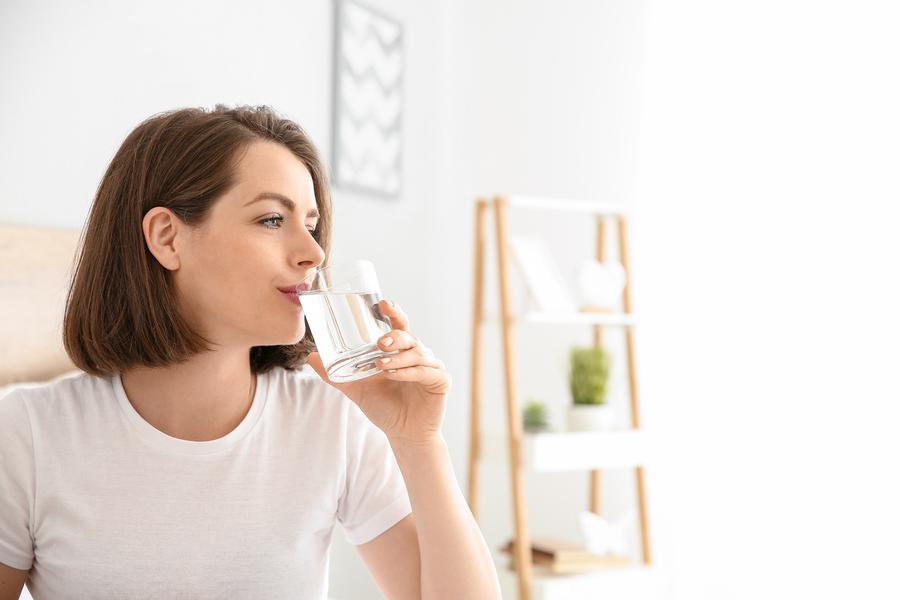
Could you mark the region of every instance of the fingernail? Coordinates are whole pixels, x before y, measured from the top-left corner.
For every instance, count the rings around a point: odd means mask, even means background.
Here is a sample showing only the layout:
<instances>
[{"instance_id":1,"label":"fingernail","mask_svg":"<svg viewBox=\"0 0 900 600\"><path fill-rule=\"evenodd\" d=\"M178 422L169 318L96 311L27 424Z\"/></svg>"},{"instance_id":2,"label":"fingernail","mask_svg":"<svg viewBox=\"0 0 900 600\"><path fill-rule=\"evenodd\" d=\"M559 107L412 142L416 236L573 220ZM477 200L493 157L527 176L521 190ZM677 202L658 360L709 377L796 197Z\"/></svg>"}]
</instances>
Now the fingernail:
<instances>
[{"instance_id":1,"label":"fingernail","mask_svg":"<svg viewBox=\"0 0 900 600\"><path fill-rule=\"evenodd\" d=\"M395 303L391 300L387 300L388 304L393 307L394 305L395 307Z\"/></svg>"},{"instance_id":2,"label":"fingernail","mask_svg":"<svg viewBox=\"0 0 900 600\"><path fill-rule=\"evenodd\" d=\"M391 337L387 337L383 339L382 342L385 346L389 346L393 344L393 340Z\"/></svg>"},{"instance_id":3,"label":"fingernail","mask_svg":"<svg viewBox=\"0 0 900 600\"><path fill-rule=\"evenodd\" d=\"M386 358L381 359L382 364L386 364L392 361L390 357L388 357Z\"/></svg>"}]
</instances>

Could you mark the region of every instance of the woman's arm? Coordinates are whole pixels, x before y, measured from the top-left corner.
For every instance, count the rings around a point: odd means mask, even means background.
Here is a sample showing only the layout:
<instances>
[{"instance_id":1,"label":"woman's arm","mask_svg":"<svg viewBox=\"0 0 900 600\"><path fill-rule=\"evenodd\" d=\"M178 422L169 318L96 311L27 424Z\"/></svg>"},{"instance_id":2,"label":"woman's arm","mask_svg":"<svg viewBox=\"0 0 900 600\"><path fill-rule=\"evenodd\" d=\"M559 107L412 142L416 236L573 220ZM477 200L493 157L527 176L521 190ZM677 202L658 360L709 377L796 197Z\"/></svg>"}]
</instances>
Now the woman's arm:
<instances>
[{"instance_id":1,"label":"woman's arm","mask_svg":"<svg viewBox=\"0 0 900 600\"><path fill-rule=\"evenodd\" d=\"M383 298L378 305L391 322L392 330L377 342L381 350L398 352L383 359L379 366L388 370L373 376L350 382L331 382L318 353L309 353L308 362L319 375L357 404L368 419L386 434L405 482L412 510L413 519L405 519L360 549L376 580L400 597L417 588L413 576L420 574L421 597L426 600L501 600L501 595L492 557L454 477L448 449L441 433L451 380L445 364L410 331L408 316L397 304ZM397 578L398 563L405 566L414 562L417 553L420 560L410 576Z\"/></svg>"},{"instance_id":2,"label":"woman's arm","mask_svg":"<svg viewBox=\"0 0 900 600\"><path fill-rule=\"evenodd\" d=\"M17 600L20 596L24 587L29 571L16 569L0 563L0 600Z\"/></svg>"},{"instance_id":3,"label":"woman's arm","mask_svg":"<svg viewBox=\"0 0 900 600\"><path fill-rule=\"evenodd\" d=\"M480 530L455 479L448 449L443 437L437 437L429 442L406 442L389 438L406 485L414 515L420 555L420 570L422 599L487 600L502 598L493 559Z\"/></svg>"}]
</instances>

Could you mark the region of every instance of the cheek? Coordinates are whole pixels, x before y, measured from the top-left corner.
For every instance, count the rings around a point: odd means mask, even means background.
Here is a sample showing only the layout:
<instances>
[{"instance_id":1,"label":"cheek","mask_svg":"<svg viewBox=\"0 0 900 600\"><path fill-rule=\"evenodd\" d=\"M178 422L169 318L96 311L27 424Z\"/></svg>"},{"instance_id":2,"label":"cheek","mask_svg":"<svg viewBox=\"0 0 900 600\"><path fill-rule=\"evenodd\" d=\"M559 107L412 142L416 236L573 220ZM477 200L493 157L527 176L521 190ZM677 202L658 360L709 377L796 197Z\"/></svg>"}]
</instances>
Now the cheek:
<instances>
[{"instance_id":1,"label":"cheek","mask_svg":"<svg viewBox=\"0 0 900 600\"><path fill-rule=\"evenodd\" d=\"M243 307L253 304L253 300L258 298L264 286L261 282L265 277L258 250L237 242L223 243L207 244L194 256L189 268L184 274L185 283L192 290L192 295L204 309L217 312L221 309L244 312L249 309Z\"/></svg>"}]
</instances>

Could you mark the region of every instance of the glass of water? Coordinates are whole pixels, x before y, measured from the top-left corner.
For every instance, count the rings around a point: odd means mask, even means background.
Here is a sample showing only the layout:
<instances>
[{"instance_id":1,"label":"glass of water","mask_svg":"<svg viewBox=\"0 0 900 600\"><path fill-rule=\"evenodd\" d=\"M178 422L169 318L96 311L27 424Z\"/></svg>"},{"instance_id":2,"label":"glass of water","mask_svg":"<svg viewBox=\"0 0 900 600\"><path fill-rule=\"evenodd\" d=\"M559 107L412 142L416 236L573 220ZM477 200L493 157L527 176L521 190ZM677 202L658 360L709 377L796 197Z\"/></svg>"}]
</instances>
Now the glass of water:
<instances>
[{"instance_id":1,"label":"glass of water","mask_svg":"<svg viewBox=\"0 0 900 600\"><path fill-rule=\"evenodd\" d=\"M382 313L378 304L382 298L373 263L366 260L355 260L318 269L306 281L310 288L299 291L299 299L318 352L330 380L334 382L349 382L382 372L376 363L377 359L396 354L400 351L385 352L377 347L378 340L392 329L389 319Z\"/></svg>"}]
</instances>

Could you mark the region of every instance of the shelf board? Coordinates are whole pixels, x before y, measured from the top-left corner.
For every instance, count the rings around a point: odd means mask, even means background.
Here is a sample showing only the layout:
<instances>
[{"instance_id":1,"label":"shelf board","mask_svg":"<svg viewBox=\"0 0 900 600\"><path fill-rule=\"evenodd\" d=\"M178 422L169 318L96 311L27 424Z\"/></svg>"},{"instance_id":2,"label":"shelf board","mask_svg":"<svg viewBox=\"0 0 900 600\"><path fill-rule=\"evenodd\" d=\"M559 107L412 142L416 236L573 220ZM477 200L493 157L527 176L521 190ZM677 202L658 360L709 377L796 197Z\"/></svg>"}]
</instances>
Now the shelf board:
<instances>
[{"instance_id":1,"label":"shelf board","mask_svg":"<svg viewBox=\"0 0 900 600\"><path fill-rule=\"evenodd\" d=\"M599 598L613 598L620 600L654 599L660 597L661 590L659 572L653 567L636 563L626 567L613 567L577 574L552 575L540 567L532 566L531 591L531 600L595 600ZM518 582L515 570L510 567L510 557L495 558L503 598L517 599Z\"/></svg>"},{"instance_id":2,"label":"shelf board","mask_svg":"<svg viewBox=\"0 0 900 600\"><path fill-rule=\"evenodd\" d=\"M522 468L527 471L542 472L552 472L617 468L626 468L644 465L650 453L648 446L649 438L642 430L615 430L599 432L566 432L522 433ZM484 432L481 439L481 451L483 459L490 462L508 462L508 436L504 433Z\"/></svg>"},{"instance_id":3,"label":"shelf board","mask_svg":"<svg viewBox=\"0 0 900 600\"><path fill-rule=\"evenodd\" d=\"M521 315L513 314L513 320L519 322L563 324L567 323L576 324L588 324L623 327L636 327L636 321L634 314L624 313L591 313L569 312L529 311ZM498 313L485 313L484 322L491 322L498 323L502 320Z\"/></svg>"}]
</instances>

